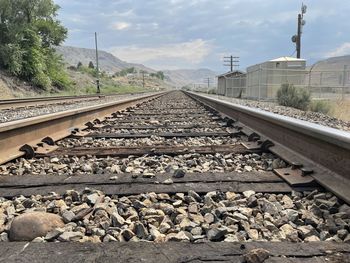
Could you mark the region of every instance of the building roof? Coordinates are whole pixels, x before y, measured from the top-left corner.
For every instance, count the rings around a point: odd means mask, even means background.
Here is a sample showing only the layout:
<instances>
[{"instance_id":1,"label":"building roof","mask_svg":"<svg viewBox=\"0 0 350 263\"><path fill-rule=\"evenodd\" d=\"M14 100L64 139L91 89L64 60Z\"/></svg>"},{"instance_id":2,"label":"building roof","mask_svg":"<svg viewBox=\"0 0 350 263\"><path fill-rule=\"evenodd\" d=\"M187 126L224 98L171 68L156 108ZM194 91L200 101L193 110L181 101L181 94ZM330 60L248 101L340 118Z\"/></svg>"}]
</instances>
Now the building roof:
<instances>
[{"instance_id":1,"label":"building roof","mask_svg":"<svg viewBox=\"0 0 350 263\"><path fill-rule=\"evenodd\" d=\"M216 76L219 77L223 77L234 74L241 74L239 75L243 74L247 74L243 71L239 70L233 70L235 71L230 71L226 73Z\"/></svg>"},{"instance_id":2,"label":"building roof","mask_svg":"<svg viewBox=\"0 0 350 263\"><path fill-rule=\"evenodd\" d=\"M272 60L269 60L269 62L277 62L292 61L307 61L304 59L299 59L294 57L282 56L284 57L280 57Z\"/></svg>"}]
</instances>

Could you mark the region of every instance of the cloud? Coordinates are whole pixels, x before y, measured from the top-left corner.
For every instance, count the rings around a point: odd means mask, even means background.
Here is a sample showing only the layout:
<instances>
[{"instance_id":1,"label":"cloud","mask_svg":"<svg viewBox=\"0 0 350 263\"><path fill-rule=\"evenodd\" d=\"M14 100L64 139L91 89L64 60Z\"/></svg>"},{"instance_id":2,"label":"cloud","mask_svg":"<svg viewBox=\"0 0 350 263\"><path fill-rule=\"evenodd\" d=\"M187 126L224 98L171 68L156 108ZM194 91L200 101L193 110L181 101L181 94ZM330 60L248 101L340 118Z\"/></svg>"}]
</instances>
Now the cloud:
<instances>
[{"instance_id":1,"label":"cloud","mask_svg":"<svg viewBox=\"0 0 350 263\"><path fill-rule=\"evenodd\" d=\"M125 60L160 68L201 67L207 67L220 71L227 70L222 65L221 54L241 56L241 68L282 55L289 55L294 51L295 45L289 40L296 32L297 15L300 10L301 1L253 0L221 0L219 4L214 0L117 0L107 0L102 2L97 0L54 0L63 7L59 11L59 18L67 28L71 31L66 44L76 46L91 47L93 32L98 31L101 50L112 50L115 55ZM305 16L306 23L303 36L302 56L308 60L349 53L349 36L350 24L346 23L350 9L350 1L338 0L333 0L331 6L328 0L305 0L308 10Z\"/></svg>"},{"instance_id":2,"label":"cloud","mask_svg":"<svg viewBox=\"0 0 350 263\"><path fill-rule=\"evenodd\" d=\"M122 31L127 29L131 27L131 24L126 22L117 22L112 24L112 28L115 30Z\"/></svg>"},{"instance_id":3,"label":"cloud","mask_svg":"<svg viewBox=\"0 0 350 263\"><path fill-rule=\"evenodd\" d=\"M206 41L202 39L194 39L196 40L180 43L168 44L157 46L148 47L134 46L126 46L114 47L110 49L113 54L122 59L132 62L146 63L149 62L169 60L181 60L184 62L191 64L199 64L209 55L212 50L212 46L209 41Z\"/></svg>"},{"instance_id":4,"label":"cloud","mask_svg":"<svg viewBox=\"0 0 350 263\"><path fill-rule=\"evenodd\" d=\"M325 54L325 57L334 57L338 56L349 55L350 53L350 42L345 42L337 48L332 51L329 52Z\"/></svg>"}]
</instances>

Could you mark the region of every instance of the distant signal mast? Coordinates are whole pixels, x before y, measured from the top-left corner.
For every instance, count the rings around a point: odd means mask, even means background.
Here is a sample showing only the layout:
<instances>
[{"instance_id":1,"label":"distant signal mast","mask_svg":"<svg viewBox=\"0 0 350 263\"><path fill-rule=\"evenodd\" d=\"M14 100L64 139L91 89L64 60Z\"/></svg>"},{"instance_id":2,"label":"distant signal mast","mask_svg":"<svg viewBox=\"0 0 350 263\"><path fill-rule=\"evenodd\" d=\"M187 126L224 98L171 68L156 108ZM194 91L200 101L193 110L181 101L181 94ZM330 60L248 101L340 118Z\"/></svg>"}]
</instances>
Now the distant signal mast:
<instances>
[{"instance_id":1,"label":"distant signal mast","mask_svg":"<svg viewBox=\"0 0 350 263\"><path fill-rule=\"evenodd\" d=\"M297 58L301 58L301 36L303 32L302 30L304 25L306 24L306 21L303 19L305 14L306 14L307 8L307 6L303 4L302 3L301 11L302 12L298 14L298 22L297 35L294 35L292 38L292 42L296 44Z\"/></svg>"}]
</instances>

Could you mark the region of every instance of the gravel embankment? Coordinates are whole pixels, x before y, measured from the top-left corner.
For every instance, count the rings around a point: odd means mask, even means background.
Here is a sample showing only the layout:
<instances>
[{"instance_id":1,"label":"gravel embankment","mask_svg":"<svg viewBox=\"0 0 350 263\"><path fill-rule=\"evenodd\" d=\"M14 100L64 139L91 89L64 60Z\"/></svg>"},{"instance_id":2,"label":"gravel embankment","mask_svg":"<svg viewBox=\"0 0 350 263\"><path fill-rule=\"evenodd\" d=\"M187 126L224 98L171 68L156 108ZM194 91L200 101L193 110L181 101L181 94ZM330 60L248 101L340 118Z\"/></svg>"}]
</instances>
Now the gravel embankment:
<instances>
[{"instance_id":1,"label":"gravel embankment","mask_svg":"<svg viewBox=\"0 0 350 263\"><path fill-rule=\"evenodd\" d=\"M118 95L114 96L106 97L99 99L94 99L84 100L76 102L58 103L50 105L45 105L34 107L27 107L15 109L0 110L0 123L3 123L23 119L48 114L69 110L71 110L85 107L99 105L105 103L122 100L130 97L134 98L139 95Z\"/></svg>"},{"instance_id":2,"label":"gravel embankment","mask_svg":"<svg viewBox=\"0 0 350 263\"><path fill-rule=\"evenodd\" d=\"M231 192L210 192L204 195L200 195L193 191L171 195L165 194L148 193L131 196L105 196L102 192L86 189L82 192L68 191L62 197L54 193L47 196L36 195L29 198L19 197L12 200L0 198L0 240L4 241L35 237L34 242L61 241L92 242L96 243L105 242L148 241L161 242L176 241L197 243L211 241L241 242L248 241L283 241L302 242L321 241L350 242L349 227L348 223L350 219L350 207L344 204L331 194L314 192L294 193L293 195L256 193L252 191L247 191L242 194ZM26 226L31 226L28 232Z\"/></svg>"},{"instance_id":3,"label":"gravel embankment","mask_svg":"<svg viewBox=\"0 0 350 263\"><path fill-rule=\"evenodd\" d=\"M213 97L221 99L226 101L245 106L256 108L263 110L281 115L287 116L306 121L329 127L346 131L350 131L350 122L345 121L320 113L308 111L304 111L289 107L281 106L275 103L271 102L261 102L250 100L246 100L230 98L214 95L209 95Z\"/></svg>"}]
</instances>

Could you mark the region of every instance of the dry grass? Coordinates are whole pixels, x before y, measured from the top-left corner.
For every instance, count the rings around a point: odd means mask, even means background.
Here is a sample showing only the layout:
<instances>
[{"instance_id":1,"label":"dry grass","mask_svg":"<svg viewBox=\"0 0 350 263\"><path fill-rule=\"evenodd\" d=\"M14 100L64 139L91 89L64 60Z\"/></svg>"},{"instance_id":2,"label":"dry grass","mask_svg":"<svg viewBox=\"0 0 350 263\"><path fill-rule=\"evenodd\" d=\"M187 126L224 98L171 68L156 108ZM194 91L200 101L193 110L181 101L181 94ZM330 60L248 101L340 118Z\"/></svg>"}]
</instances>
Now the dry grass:
<instances>
[{"instance_id":1,"label":"dry grass","mask_svg":"<svg viewBox=\"0 0 350 263\"><path fill-rule=\"evenodd\" d=\"M330 115L339 119L346 121L350 121L350 99L347 99L343 100L331 101L332 109Z\"/></svg>"}]
</instances>

